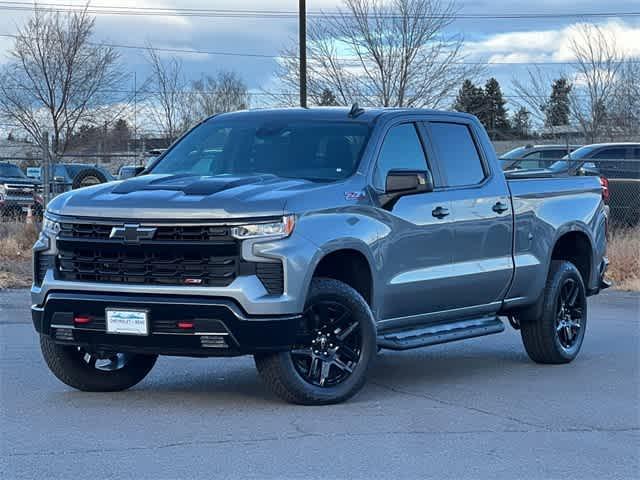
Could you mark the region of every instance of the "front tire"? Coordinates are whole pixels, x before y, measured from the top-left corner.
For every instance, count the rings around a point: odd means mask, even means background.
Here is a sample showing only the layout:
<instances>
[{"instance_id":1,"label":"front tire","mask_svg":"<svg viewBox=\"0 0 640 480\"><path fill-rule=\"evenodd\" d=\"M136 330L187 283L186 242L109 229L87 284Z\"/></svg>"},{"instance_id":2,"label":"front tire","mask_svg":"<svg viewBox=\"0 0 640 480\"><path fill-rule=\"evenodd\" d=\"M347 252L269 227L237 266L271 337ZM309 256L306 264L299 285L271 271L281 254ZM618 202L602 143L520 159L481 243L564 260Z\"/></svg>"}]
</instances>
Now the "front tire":
<instances>
[{"instance_id":1,"label":"front tire","mask_svg":"<svg viewBox=\"0 0 640 480\"><path fill-rule=\"evenodd\" d=\"M342 402L356 394L364 385L368 371L376 355L376 329L372 312L363 297L351 287L337 280L325 278L317 278L313 280L305 308L304 323L305 327L297 345L287 352L255 355L255 363L260 376L275 394L288 402L306 405L322 405Z\"/></svg>"},{"instance_id":2,"label":"front tire","mask_svg":"<svg viewBox=\"0 0 640 480\"><path fill-rule=\"evenodd\" d=\"M55 343L49 336L41 336L40 343L43 356L51 372L62 382L78 390L90 392L111 392L125 390L139 383L151 371L156 361L157 355L126 354L113 352L100 354L88 351L78 346L61 345Z\"/></svg>"},{"instance_id":3,"label":"front tire","mask_svg":"<svg viewBox=\"0 0 640 480\"><path fill-rule=\"evenodd\" d=\"M525 315L520 319L521 335L525 348L530 358L537 363L550 364L562 364L571 362L579 353L584 339L587 321L587 310L586 291L581 274L571 262L565 261L553 261L551 266L543 296L541 314L536 318L529 318Z\"/></svg>"}]
</instances>

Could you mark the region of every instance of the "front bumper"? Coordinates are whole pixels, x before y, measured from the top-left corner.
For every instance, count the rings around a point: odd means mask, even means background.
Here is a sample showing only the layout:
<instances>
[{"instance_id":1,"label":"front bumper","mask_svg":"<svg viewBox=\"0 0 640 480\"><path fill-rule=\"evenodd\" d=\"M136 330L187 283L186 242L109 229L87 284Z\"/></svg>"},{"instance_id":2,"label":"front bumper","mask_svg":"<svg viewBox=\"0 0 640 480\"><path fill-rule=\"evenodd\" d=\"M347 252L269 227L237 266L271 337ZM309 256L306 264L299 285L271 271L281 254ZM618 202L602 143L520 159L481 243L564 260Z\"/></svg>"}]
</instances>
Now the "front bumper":
<instances>
[{"instance_id":1,"label":"front bumper","mask_svg":"<svg viewBox=\"0 0 640 480\"><path fill-rule=\"evenodd\" d=\"M45 304L32 306L32 318L35 328L40 334L49 336L58 343L84 346L96 350L184 356L231 356L263 352L284 351L290 349L303 328L302 315L287 315L249 316L233 300L188 296L129 294L105 294L65 291L67 292L49 292ZM106 333L105 308L146 309L149 316L149 335L140 336ZM79 325L73 321L78 316L90 318L90 322ZM182 329L178 327L178 322L194 324L192 328Z\"/></svg>"}]
</instances>

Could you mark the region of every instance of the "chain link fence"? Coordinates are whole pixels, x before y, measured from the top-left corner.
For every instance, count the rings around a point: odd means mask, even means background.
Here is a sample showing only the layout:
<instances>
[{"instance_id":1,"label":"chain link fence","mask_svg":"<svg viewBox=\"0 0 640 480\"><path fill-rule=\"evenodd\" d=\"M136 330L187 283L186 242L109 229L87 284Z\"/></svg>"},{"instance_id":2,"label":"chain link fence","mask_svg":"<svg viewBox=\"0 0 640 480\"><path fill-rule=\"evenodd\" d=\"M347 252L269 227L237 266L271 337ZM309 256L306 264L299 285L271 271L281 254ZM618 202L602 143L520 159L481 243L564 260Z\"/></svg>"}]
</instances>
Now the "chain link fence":
<instances>
[{"instance_id":1,"label":"chain link fence","mask_svg":"<svg viewBox=\"0 0 640 480\"><path fill-rule=\"evenodd\" d=\"M51 198L70 190L130 177L138 173L154 158L161 152L153 151L140 153L88 154L66 154L54 161L47 157L43 149L42 154L38 156L20 157L16 156L0 157L0 215L3 222L12 221L29 222L41 220L45 206Z\"/></svg>"},{"instance_id":2,"label":"chain link fence","mask_svg":"<svg viewBox=\"0 0 640 480\"><path fill-rule=\"evenodd\" d=\"M0 157L0 211L2 221L40 221L48 199L69 190L134 176L160 153L160 149L139 153L81 154L67 154L53 162L43 154L39 157ZM500 161L504 170L546 169L557 174L567 172L572 175L591 175L600 177L604 193L610 208L610 221L613 226L632 227L640 224L640 159L592 159L578 160L558 158L540 158L534 154L521 158L509 158L501 157Z\"/></svg>"},{"instance_id":3,"label":"chain link fence","mask_svg":"<svg viewBox=\"0 0 640 480\"><path fill-rule=\"evenodd\" d=\"M570 175L595 176L599 177L603 190L603 195L610 209L610 225L615 228L626 228L640 225L640 157L623 159L613 158L592 159L538 158L537 154L543 155L543 152L535 152L530 156L516 158L500 158L503 170L507 171L512 170L543 170L551 175L569 174Z\"/></svg>"}]
</instances>

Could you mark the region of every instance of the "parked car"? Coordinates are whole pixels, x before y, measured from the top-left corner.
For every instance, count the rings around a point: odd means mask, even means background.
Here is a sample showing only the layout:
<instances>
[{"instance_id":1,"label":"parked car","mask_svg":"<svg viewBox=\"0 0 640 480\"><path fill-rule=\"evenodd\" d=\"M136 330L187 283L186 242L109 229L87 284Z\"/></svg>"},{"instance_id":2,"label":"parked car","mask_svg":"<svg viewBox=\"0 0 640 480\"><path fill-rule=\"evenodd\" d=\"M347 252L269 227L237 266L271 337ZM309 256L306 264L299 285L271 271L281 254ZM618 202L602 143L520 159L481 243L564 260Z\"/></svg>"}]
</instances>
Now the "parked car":
<instances>
[{"instance_id":1,"label":"parked car","mask_svg":"<svg viewBox=\"0 0 640 480\"><path fill-rule=\"evenodd\" d=\"M520 171L504 176L489 138L478 119L467 114L414 109L362 109L354 108L283 109L226 113L205 120L170 148L145 176L64 193L50 202L42 234L35 246L32 314L46 364L62 382L84 391L122 391L144 379L160 354L204 357L252 354L263 381L285 400L305 405L341 402L360 390L379 348L402 350L502 332L504 315L521 334L526 352L536 363L567 364L577 356L586 333L588 305L585 298L605 287L606 212L600 184L596 177Z\"/></svg>"},{"instance_id":2,"label":"parked car","mask_svg":"<svg viewBox=\"0 0 640 480\"><path fill-rule=\"evenodd\" d=\"M21 169L17 165L7 162L0 162L0 217L5 218L20 218L27 215L29 209L33 209L33 214L37 214L36 210L38 207L35 200L35 196L38 192L39 184L37 180L29 179Z\"/></svg>"},{"instance_id":3,"label":"parked car","mask_svg":"<svg viewBox=\"0 0 640 480\"><path fill-rule=\"evenodd\" d=\"M576 150L564 160L556 162L549 167L552 172L560 172L567 171L574 174L589 175L598 175L607 179L606 183L611 211L611 220L618 225L632 226L640 224L640 143L602 143L598 144L588 145Z\"/></svg>"},{"instance_id":4,"label":"parked car","mask_svg":"<svg viewBox=\"0 0 640 480\"><path fill-rule=\"evenodd\" d=\"M579 145L526 145L514 149L500 156L501 165L503 170L518 169L530 169L545 168L551 165L552 162L563 158L568 154L580 147Z\"/></svg>"}]
</instances>

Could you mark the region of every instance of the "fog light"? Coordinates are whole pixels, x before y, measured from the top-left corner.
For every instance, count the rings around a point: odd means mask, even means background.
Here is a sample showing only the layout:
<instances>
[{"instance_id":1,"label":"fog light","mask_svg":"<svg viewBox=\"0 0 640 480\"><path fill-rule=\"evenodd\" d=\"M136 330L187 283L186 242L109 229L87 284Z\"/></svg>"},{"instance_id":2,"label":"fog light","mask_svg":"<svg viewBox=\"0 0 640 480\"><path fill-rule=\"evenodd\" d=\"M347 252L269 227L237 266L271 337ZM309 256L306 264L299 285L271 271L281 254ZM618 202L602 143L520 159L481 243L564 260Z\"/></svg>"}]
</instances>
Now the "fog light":
<instances>
[{"instance_id":1,"label":"fog light","mask_svg":"<svg viewBox=\"0 0 640 480\"><path fill-rule=\"evenodd\" d=\"M201 346L204 348L228 348L228 345L225 336L219 335L203 335L200 337L201 341Z\"/></svg>"},{"instance_id":2,"label":"fog light","mask_svg":"<svg viewBox=\"0 0 640 480\"><path fill-rule=\"evenodd\" d=\"M74 340L73 331L72 329L66 328L57 328L54 335L57 340L68 341L72 341Z\"/></svg>"}]
</instances>

